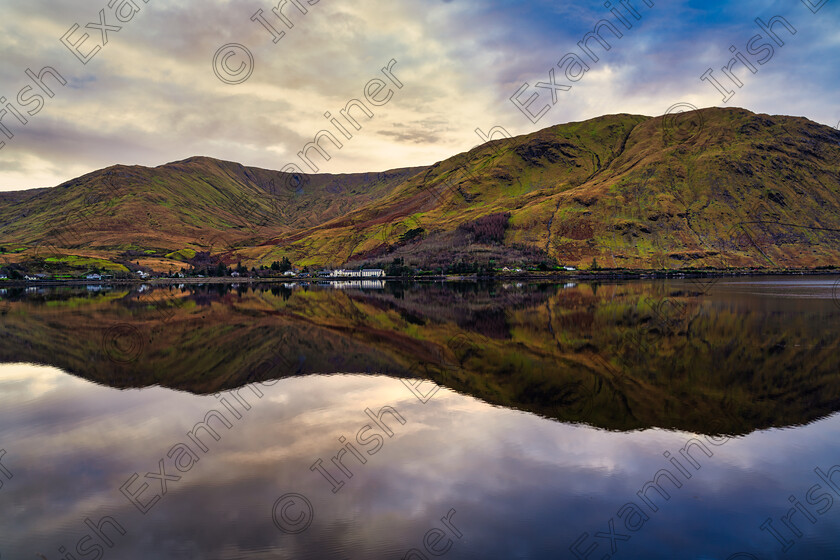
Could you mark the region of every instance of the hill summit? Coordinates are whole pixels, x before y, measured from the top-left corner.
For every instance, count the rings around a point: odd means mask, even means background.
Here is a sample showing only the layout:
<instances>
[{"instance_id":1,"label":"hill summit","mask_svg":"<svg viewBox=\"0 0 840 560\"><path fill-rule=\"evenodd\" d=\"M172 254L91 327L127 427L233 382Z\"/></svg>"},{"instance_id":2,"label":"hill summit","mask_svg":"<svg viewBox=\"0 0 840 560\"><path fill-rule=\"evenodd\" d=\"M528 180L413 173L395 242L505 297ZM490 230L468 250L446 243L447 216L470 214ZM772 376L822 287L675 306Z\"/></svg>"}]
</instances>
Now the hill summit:
<instances>
[{"instance_id":1,"label":"hill summit","mask_svg":"<svg viewBox=\"0 0 840 560\"><path fill-rule=\"evenodd\" d=\"M622 114L554 126L531 134L490 142L427 167L400 168L380 173L291 175L198 156L156 167L113 166L50 188L0 194L0 257L11 263L102 262L116 269L138 267L164 272L182 268L198 254L216 262L260 267L287 257L295 266L355 266L394 262L429 270L472 271L481 267L570 265L580 268L649 269L814 268L840 264L840 131L797 117L763 115L736 108L710 108L679 116L650 117Z\"/></svg>"}]
</instances>

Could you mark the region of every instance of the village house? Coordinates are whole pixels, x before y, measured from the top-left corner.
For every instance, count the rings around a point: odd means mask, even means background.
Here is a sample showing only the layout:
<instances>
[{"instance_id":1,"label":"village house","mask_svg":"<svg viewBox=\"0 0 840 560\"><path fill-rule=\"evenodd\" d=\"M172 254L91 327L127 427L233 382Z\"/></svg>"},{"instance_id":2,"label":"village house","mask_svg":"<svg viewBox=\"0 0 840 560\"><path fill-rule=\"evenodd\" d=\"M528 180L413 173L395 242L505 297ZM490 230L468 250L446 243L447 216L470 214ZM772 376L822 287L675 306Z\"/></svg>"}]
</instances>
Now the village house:
<instances>
[{"instance_id":1,"label":"village house","mask_svg":"<svg viewBox=\"0 0 840 560\"><path fill-rule=\"evenodd\" d=\"M372 269L352 270L338 269L332 271L330 275L331 277L350 278L372 278L383 277L386 275L384 270L380 269Z\"/></svg>"}]
</instances>

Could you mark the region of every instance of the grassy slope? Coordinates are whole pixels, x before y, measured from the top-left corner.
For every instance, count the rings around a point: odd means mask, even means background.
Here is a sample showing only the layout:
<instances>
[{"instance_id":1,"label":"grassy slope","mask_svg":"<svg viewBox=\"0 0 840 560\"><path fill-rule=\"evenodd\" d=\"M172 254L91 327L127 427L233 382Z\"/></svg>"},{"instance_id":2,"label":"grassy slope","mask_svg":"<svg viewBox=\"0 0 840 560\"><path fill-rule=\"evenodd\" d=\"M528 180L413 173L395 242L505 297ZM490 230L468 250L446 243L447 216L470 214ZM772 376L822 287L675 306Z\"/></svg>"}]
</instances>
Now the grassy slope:
<instances>
[{"instance_id":1,"label":"grassy slope","mask_svg":"<svg viewBox=\"0 0 840 560\"><path fill-rule=\"evenodd\" d=\"M557 126L506 142L490 143L440 163L406 181L387 198L329 222L290 243L278 238L280 250L304 262L342 261L396 246L399 235L414 227L424 227L425 239L418 245L397 249L394 254L420 263L440 251L461 255L465 253L451 234L459 224L493 212L511 211L512 215L505 245L521 244L540 249L561 262L587 267L595 258L601 266L656 269L750 267L781 268L838 265L840 255L840 132L801 118L758 115L739 109L709 109L701 111L702 124L682 137L660 118L617 115ZM249 255L255 259L266 253L254 249Z\"/></svg>"},{"instance_id":2,"label":"grassy slope","mask_svg":"<svg viewBox=\"0 0 840 560\"><path fill-rule=\"evenodd\" d=\"M377 173L305 176L301 179L284 173L253 168L207 158L191 158L154 168L116 166L92 173L53 188L0 195L0 241L9 246L26 245L31 249L17 258L92 253L103 256L113 256L123 251L151 249L162 255L185 248L217 252L242 244L253 244L278 233L293 230L305 225L314 225L381 197L419 169L406 168Z\"/></svg>"},{"instance_id":3,"label":"grassy slope","mask_svg":"<svg viewBox=\"0 0 840 560\"><path fill-rule=\"evenodd\" d=\"M460 224L487 214L511 211L516 228L534 233L531 239L511 238L511 242L525 241L542 248L546 245L553 206L551 197L583 183L620 153L627 135L647 117L616 115L585 122L561 125L508 141L492 142L431 166L428 170L409 179L387 197L327 223L291 243L284 243L282 238L274 240L294 257L307 257L301 262L345 261L356 255L364 254L382 245L395 244L401 235L410 229L421 227L428 233L452 232ZM436 245L431 251L447 250ZM258 251L250 256L261 256Z\"/></svg>"},{"instance_id":4,"label":"grassy slope","mask_svg":"<svg viewBox=\"0 0 840 560\"><path fill-rule=\"evenodd\" d=\"M385 174L311 175L300 181L285 174L199 157L154 168L115 166L52 188L0 196L0 243L31 245L45 239L62 248L110 251L144 247L162 251L159 256L185 248L223 254L226 263L265 264L286 255L296 264L337 265L371 256L386 257L406 255L409 264L422 264L430 255L480 259L489 248L467 246L455 233L459 224L499 211L512 214L504 246L524 245L567 264L633 268L740 267L811 267L840 264L840 132L801 118L752 114L746 110L709 108L693 116L703 122L684 136L662 119L622 114L560 125L509 140L494 141L429 167L394 170ZM424 236L407 248L398 242L402 233L422 227Z\"/></svg>"}]
</instances>

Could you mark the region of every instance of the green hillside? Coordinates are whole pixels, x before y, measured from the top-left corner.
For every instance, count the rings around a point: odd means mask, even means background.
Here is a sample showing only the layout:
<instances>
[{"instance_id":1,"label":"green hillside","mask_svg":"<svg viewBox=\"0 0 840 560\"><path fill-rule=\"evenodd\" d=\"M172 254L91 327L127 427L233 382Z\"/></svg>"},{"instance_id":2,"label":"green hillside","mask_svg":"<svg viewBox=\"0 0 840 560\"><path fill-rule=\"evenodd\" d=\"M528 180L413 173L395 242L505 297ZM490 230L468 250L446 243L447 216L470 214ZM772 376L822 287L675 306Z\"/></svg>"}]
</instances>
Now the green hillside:
<instances>
[{"instance_id":1,"label":"green hillside","mask_svg":"<svg viewBox=\"0 0 840 560\"><path fill-rule=\"evenodd\" d=\"M425 174L413 176L378 205L363 207L286 246L293 254L305 254L315 261L330 253L363 260L367 256L399 256L417 262L479 259L493 248L458 233L458 226L485 214L511 213L503 241L507 250L519 246L541 251L559 262L587 268L594 261L612 268L657 269L749 267L760 268L814 267L840 264L840 132L800 118L757 115L741 109L707 109L700 112L702 124L694 135L682 139L670 132L662 119L620 115L557 126L511 140L491 143L431 167ZM423 227L423 240L408 245L398 242L403 231ZM380 223L394 223L392 236Z\"/></svg>"},{"instance_id":2,"label":"green hillside","mask_svg":"<svg viewBox=\"0 0 840 560\"><path fill-rule=\"evenodd\" d=\"M241 261L247 266L268 264L285 256L298 265L382 264L400 256L408 266L428 268L450 263L515 265L541 262L632 269L735 268L806 268L840 265L840 131L797 117L758 115L742 109L708 108L691 115L675 127L672 120L622 114L559 125L513 139L493 141L428 167L397 169L382 173L296 176L205 158L194 158L153 168L114 166L51 188L0 195L0 244L27 249L6 258L13 261L70 255L121 260L145 256L151 268L181 267L190 251L206 251L226 264Z\"/></svg>"}]
</instances>

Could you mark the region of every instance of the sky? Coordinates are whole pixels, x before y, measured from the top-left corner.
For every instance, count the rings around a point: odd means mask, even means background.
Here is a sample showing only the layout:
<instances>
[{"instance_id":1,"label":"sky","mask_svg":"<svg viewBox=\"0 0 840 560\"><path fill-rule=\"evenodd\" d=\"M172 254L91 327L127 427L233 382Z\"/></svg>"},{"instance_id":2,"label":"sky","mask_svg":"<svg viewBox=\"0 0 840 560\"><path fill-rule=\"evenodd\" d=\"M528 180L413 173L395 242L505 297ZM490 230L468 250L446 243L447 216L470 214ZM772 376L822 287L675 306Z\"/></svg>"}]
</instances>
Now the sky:
<instances>
[{"instance_id":1,"label":"sky","mask_svg":"<svg viewBox=\"0 0 840 560\"><path fill-rule=\"evenodd\" d=\"M155 166L200 154L268 169L334 173L378 171L400 167L431 164L483 143L481 134L520 135L555 125L619 112L655 116L710 106L741 107L760 113L802 116L829 126L840 126L840 3L836 0L752 0L733 2L686 0L561 1L457 0L315 0L247 1L93 0L0 0L0 191L54 186L83 174L115 164ZM329 160L308 149L310 166L297 155L325 129L341 143L340 150L325 134L319 138ZM340 114L353 99L361 102L348 110L356 126ZM600 35L577 46L596 26ZM733 60L730 78L721 70Z\"/></svg>"}]
</instances>

